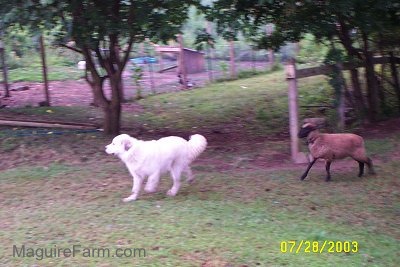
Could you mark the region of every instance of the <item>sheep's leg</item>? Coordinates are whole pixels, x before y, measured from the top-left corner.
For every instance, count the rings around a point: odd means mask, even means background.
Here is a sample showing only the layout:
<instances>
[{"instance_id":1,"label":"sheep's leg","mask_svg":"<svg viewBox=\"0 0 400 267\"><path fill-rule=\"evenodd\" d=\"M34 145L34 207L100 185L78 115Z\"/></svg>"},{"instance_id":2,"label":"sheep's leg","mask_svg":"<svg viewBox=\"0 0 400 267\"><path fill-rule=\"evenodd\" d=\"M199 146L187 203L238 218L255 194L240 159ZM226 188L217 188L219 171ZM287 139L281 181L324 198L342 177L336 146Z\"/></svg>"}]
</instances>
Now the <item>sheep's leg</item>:
<instances>
[{"instance_id":1,"label":"sheep's leg","mask_svg":"<svg viewBox=\"0 0 400 267\"><path fill-rule=\"evenodd\" d=\"M332 161L327 161L325 162L325 166L327 174L327 175L325 179L326 182L327 180L327 182L331 180L330 170L331 162Z\"/></svg>"},{"instance_id":2,"label":"sheep's leg","mask_svg":"<svg viewBox=\"0 0 400 267\"><path fill-rule=\"evenodd\" d=\"M307 176L309 171L313 165L316 161L318 159L314 158L312 162L310 162L306 170L302 176L301 175L300 180L304 180Z\"/></svg>"},{"instance_id":3,"label":"sheep's leg","mask_svg":"<svg viewBox=\"0 0 400 267\"><path fill-rule=\"evenodd\" d=\"M376 174L374 170L372 161L369 157L367 163L368 166L369 172L369 174L375 175L373 174Z\"/></svg>"},{"instance_id":4,"label":"sheep's leg","mask_svg":"<svg viewBox=\"0 0 400 267\"><path fill-rule=\"evenodd\" d=\"M361 177L364 173L364 162L358 161L359 165L359 172L358 177Z\"/></svg>"}]
</instances>

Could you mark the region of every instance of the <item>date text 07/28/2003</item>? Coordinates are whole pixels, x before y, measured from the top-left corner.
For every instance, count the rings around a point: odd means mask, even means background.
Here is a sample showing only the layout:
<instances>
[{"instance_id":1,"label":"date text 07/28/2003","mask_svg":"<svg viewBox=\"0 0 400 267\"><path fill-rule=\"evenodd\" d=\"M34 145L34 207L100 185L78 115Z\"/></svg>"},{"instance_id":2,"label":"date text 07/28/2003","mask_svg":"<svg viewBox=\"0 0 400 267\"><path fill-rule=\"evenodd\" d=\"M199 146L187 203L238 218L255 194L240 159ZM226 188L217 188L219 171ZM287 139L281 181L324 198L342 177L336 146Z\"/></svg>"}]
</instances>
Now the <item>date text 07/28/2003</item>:
<instances>
[{"instance_id":1,"label":"date text 07/28/2003","mask_svg":"<svg viewBox=\"0 0 400 267\"><path fill-rule=\"evenodd\" d=\"M331 241L327 240L323 241L296 240L295 240L289 240L285 241L280 241L280 249L281 253L341 253L357 253L359 250L359 245L357 241Z\"/></svg>"}]
</instances>

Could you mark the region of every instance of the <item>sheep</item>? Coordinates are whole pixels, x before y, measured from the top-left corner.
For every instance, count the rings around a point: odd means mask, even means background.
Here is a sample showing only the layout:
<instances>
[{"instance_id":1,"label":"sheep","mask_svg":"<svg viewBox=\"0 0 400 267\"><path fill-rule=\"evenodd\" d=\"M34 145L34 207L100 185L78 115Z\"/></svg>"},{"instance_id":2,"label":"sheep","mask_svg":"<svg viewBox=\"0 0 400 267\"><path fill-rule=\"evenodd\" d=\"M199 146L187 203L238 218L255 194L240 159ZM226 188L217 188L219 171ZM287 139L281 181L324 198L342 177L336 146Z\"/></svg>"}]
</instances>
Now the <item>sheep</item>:
<instances>
[{"instance_id":1,"label":"sheep","mask_svg":"<svg viewBox=\"0 0 400 267\"><path fill-rule=\"evenodd\" d=\"M309 171L317 159L325 159L325 166L327 174L326 179L327 182L331 180L330 167L333 160L338 159L342 159L347 157L351 157L359 163L359 172L358 177L361 177L364 173L364 164L368 164L369 174L375 174L373 167L372 160L366 155L366 151L364 145L364 141L362 137L355 134L346 133L332 134L328 134L320 133L317 126L312 123L306 123L301 128L298 134L298 138L307 138L308 146L313 159L309 164L306 170L300 178L303 181L307 176Z\"/></svg>"}]
</instances>

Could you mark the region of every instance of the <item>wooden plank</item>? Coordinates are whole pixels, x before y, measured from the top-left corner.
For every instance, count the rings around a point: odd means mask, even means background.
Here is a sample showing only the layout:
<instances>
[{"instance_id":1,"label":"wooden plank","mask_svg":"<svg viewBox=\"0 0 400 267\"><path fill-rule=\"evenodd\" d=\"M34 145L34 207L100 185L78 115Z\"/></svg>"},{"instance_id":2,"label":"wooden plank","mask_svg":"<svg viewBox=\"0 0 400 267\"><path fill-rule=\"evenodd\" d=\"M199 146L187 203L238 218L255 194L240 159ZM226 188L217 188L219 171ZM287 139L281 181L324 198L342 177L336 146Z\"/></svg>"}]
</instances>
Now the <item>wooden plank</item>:
<instances>
[{"instance_id":1,"label":"wooden plank","mask_svg":"<svg viewBox=\"0 0 400 267\"><path fill-rule=\"evenodd\" d=\"M180 52L180 48L178 47L170 47L160 46L156 46L155 49L158 52Z\"/></svg>"},{"instance_id":2,"label":"wooden plank","mask_svg":"<svg viewBox=\"0 0 400 267\"><path fill-rule=\"evenodd\" d=\"M319 75L325 75L330 73L332 69L332 65L323 65L321 66L296 70L296 78L304 78ZM372 60L374 64L385 64L390 63L390 58L388 57L376 57ZM361 64L356 64L347 62L343 62L343 70L350 70L354 68L363 67L363 65ZM395 58L395 62L396 64L400 64L400 58L396 57Z\"/></svg>"},{"instance_id":3,"label":"wooden plank","mask_svg":"<svg viewBox=\"0 0 400 267\"><path fill-rule=\"evenodd\" d=\"M157 72L161 73L178 67L177 65L173 65L162 69Z\"/></svg>"},{"instance_id":4,"label":"wooden plank","mask_svg":"<svg viewBox=\"0 0 400 267\"><path fill-rule=\"evenodd\" d=\"M0 119L0 125L2 126L6 126L27 127L34 127L53 128L74 129L94 129L98 128L93 125L89 126L90 125L67 124L59 123L48 123L44 122L26 121L6 120Z\"/></svg>"},{"instance_id":5,"label":"wooden plank","mask_svg":"<svg viewBox=\"0 0 400 267\"><path fill-rule=\"evenodd\" d=\"M315 67L304 69L298 69L296 72L296 78L302 78L314 76L318 75L322 75L327 74L331 72L332 66L328 65L322 65L324 66Z\"/></svg>"}]
</instances>

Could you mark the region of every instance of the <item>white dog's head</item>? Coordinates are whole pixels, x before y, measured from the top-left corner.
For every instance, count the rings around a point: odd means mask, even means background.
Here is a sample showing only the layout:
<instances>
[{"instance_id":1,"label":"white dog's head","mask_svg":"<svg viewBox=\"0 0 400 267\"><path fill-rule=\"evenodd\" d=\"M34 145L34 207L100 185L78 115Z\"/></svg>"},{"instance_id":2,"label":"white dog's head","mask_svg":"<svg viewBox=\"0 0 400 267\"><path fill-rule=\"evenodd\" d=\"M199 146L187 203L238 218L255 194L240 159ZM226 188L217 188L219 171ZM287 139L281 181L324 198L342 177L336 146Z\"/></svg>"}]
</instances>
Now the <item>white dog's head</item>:
<instances>
[{"instance_id":1,"label":"white dog's head","mask_svg":"<svg viewBox=\"0 0 400 267\"><path fill-rule=\"evenodd\" d=\"M122 134L115 137L110 144L105 147L105 152L108 154L112 154L120 157L121 156L129 150L133 145L136 140L136 139L126 134Z\"/></svg>"}]
</instances>

